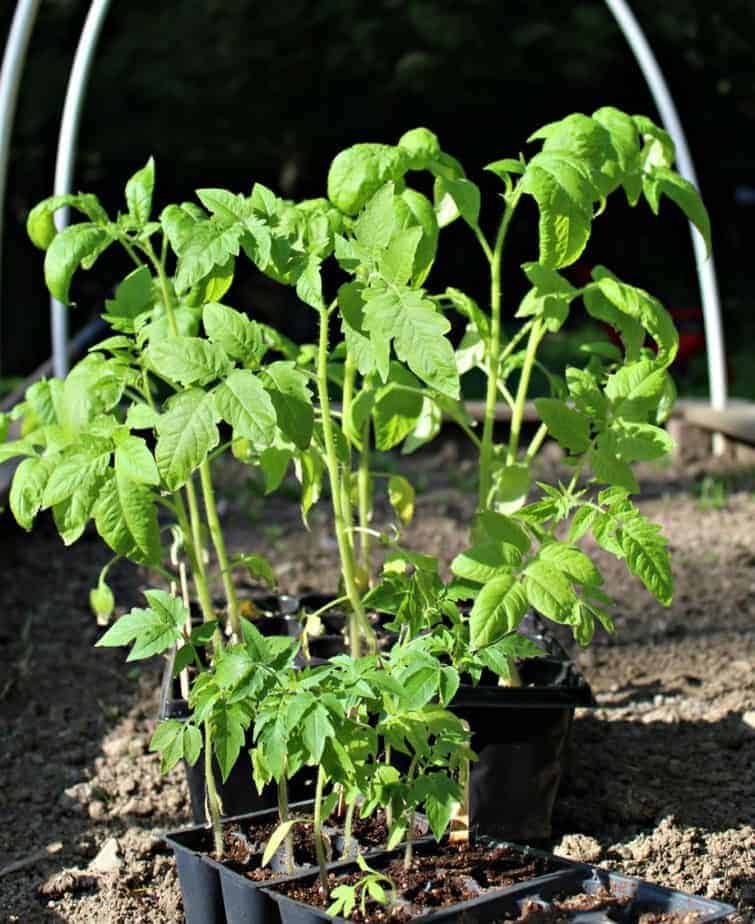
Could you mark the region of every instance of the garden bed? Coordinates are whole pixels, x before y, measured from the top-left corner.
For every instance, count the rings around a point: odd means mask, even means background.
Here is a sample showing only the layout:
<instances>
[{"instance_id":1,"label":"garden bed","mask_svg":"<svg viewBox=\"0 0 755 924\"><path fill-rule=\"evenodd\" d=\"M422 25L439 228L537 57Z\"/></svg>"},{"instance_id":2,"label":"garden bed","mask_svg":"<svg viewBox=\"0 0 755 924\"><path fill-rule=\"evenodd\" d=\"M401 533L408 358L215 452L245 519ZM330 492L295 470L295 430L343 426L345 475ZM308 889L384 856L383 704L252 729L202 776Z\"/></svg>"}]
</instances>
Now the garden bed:
<instances>
[{"instance_id":1,"label":"garden bed","mask_svg":"<svg viewBox=\"0 0 755 924\"><path fill-rule=\"evenodd\" d=\"M752 549L755 477L740 473L706 510L696 490L704 471L688 468L644 470L642 509L663 525L673 547L676 596L669 611L652 601L610 556L596 552L615 602L616 636L601 635L590 650L575 656L598 697L599 711L579 713L575 724L572 768L556 807L555 851L679 889L729 901L741 908L741 921L752 920L755 899L754 840L750 809L754 798L751 769L755 760L755 635L755 556ZM180 768L161 779L157 756L146 752L157 709L159 660L140 667L123 664L120 652L92 650L98 631L83 602L108 556L98 543L85 540L65 551L51 527L42 520L29 541L4 517L0 541L4 573L0 638L6 667L0 685L0 921L180 922L180 896L172 859L156 833L189 823L188 795ZM337 553L325 527L325 508L311 511L312 533L302 535L297 505L262 500L228 482L221 491L231 542L270 554L286 591L321 585L323 576L335 576ZM409 543L448 562L464 545L459 522L467 522L476 502L452 441L438 451L411 462L407 472L418 487L419 526L408 531ZM124 565L111 573L119 607L137 604L145 576ZM1 873L16 861L28 863L17 871Z\"/></svg>"}]
</instances>

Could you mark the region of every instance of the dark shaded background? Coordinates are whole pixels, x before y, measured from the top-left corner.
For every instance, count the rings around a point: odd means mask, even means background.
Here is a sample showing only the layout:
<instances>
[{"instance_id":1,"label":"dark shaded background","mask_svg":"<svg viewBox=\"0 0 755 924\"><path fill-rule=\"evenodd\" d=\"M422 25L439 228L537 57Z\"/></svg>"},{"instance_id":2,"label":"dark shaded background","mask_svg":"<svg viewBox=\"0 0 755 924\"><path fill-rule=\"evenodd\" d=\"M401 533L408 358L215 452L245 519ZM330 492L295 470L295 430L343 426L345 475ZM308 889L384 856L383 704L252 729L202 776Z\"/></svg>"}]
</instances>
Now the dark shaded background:
<instances>
[{"instance_id":1,"label":"dark shaded background","mask_svg":"<svg viewBox=\"0 0 755 924\"><path fill-rule=\"evenodd\" d=\"M114 0L99 46L83 118L75 186L98 193L111 210L119 208L124 180L153 153L158 165L158 205L190 197L197 186L221 186L244 192L257 179L294 198L322 194L330 158L344 146L362 140L396 141L404 130L422 123L437 132L445 149L459 157L484 190L497 193L497 181L479 170L489 160L517 154L534 128L574 110L589 112L608 104L657 117L644 81L611 15L600 0L564 5L551 0L503 3L499 0L293 0L274 4L237 0ZM734 394L755 398L755 379L748 345L755 330L750 301L754 272L749 231L755 207L735 203L736 188L755 183L755 72L752 61L755 33L755 5L749 0L664 0L634 0L633 6L659 58L680 111L712 219ZM23 227L28 208L51 191L57 133L69 68L88 4L77 0L45 0L33 37L16 119L8 192L2 298L2 375L24 374L49 354L47 303L39 254L26 239ZM686 223L670 208L654 220L645 206L631 211L617 197L599 222L586 261L606 263L630 281L650 289L674 309L694 308L700 303ZM276 319L290 334L307 337L311 317L289 294L243 272L227 301ZM485 298L484 268L462 227L444 232L440 264L429 279L432 289L451 282ZM75 283L74 327L93 314L121 268L111 256ZM535 212L522 210L511 238L509 266L535 256ZM679 371L685 392L705 392L703 357ZM0 13L0 36L6 35L15 3L6 0ZM512 278L509 296L519 294Z\"/></svg>"}]
</instances>

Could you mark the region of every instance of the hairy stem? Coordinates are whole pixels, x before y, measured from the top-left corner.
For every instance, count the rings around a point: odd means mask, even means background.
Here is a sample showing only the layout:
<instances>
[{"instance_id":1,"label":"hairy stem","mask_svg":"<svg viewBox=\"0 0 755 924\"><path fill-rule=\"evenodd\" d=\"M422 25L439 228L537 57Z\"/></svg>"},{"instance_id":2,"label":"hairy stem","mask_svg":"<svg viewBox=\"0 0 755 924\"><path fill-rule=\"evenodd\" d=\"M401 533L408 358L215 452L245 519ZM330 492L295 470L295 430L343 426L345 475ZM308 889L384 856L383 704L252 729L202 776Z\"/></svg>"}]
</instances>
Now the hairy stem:
<instances>
[{"instance_id":1,"label":"hairy stem","mask_svg":"<svg viewBox=\"0 0 755 924\"><path fill-rule=\"evenodd\" d=\"M487 345L487 376L484 420L480 451L479 509L487 508L492 482L493 442L493 433L498 390L498 378L500 366L501 332L501 275L502 253L507 231L518 200L516 196L507 201L490 260L491 276L490 303L490 333Z\"/></svg>"},{"instance_id":2,"label":"hairy stem","mask_svg":"<svg viewBox=\"0 0 755 924\"><path fill-rule=\"evenodd\" d=\"M530 331L527 347L519 381L512 418L507 458L507 465L513 464L516 460L523 417L530 378L536 355L543 333L542 323L538 318Z\"/></svg>"},{"instance_id":3,"label":"hairy stem","mask_svg":"<svg viewBox=\"0 0 755 924\"><path fill-rule=\"evenodd\" d=\"M208 525L220 568L227 602L227 609L230 629L234 642L241 639L241 626L237 595L233 581L226 546L217 511L209 461L205 460L200 466L200 477Z\"/></svg>"},{"instance_id":4,"label":"hairy stem","mask_svg":"<svg viewBox=\"0 0 755 924\"><path fill-rule=\"evenodd\" d=\"M328 347L328 312L321 309L317 367L317 382L326 455L326 465L329 477L336 535L345 590L351 604L352 612L349 616L349 637L352 656L359 657L361 653L361 637L367 638L371 650L375 650L375 638L366 616L356 584L354 554L350 535L347 528L352 524L344 518L344 492L336 450L328 389L327 369Z\"/></svg>"},{"instance_id":5,"label":"hairy stem","mask_svg":"<svg viewBox=\"0 0 755 924\"><path fill-rule=\"evenodd\" d=\"M347 859L350 853L353 834L353 823L354 813L356 806L356 801L353 801L348 804L344 823L344 854Z\"/></svg>"},{"instance_id":6,"label":"hairy stem","mask_svg":"<svg viewBox=\"0 0 755 924\"><path fill-rule=\"evenodd\" d=\"M313 834L316 856L319 869L319 875L322 888L327 891L328 884L327 871L327 864L323 839L322 834L322 813L323 791L325 779L325 774L321 765L318 769L314 802Z\"/></svg>"},{"instance_id":7,"label":"hairy stem","mask_svg":"<svg viewBox=\"0 0 755 924\"><path fill-rule=\"evenodd\" d=\"M282 824L288 820L289 814L288 785L285 773L277 786L279 821ZM293 832L289 830L284 841L285 862L286 872L290 875L294 873Z\"/></svg>"},{"instance_id":8,"label":"hairy stem","mask_svg":"<svg viewBox=\"0 0 755 924\"><path fill-rule=\"evenodd\" d=\"M212 828L215 854L219 857L223 857L224 851L222 826L220 818L221 814L220 800L217 792L212 761L212 746L209 723L205 721L205 745L204 749L205 769L206 807L208 815L208 821Z\"/></svg>"},{"instance_id":9,"label":"hairy stem","mask_svg":"<svg viewBox=\"0 0 755 924\"><path fill-rule=\"evenodd\" d=\"M371 536L368 529L370 518L371 501L370 494L371 482L369 464L370 466L370 449L371 425L369 417L363 425L361 437L361 449L359 454L358 477L358 517L361 530L359 539L360 545L361 566L365 574L368 585L372 583L371 554Z\"/></svg>"}]
</instances>

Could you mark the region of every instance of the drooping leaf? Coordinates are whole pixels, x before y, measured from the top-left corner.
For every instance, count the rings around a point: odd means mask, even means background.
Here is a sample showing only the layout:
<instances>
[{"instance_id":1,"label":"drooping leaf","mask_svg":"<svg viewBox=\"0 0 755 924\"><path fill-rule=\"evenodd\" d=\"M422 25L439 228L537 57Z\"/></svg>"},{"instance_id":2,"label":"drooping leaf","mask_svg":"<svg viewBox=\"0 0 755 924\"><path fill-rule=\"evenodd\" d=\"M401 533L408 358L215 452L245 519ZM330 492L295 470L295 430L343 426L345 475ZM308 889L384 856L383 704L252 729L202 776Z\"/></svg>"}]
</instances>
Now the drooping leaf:
<instances>
[{"instance_id":1,"label":"drooping leaf","mask_svg":"<svg viewBox=\"0 0 755 924\"><path fill-rule=\"evenodd\" d=\"M115 464L116 470L120 470L127 478L134 482L150 485L159 485L159 475L153 455L149 450L144 439L140 437L129 435L119 442L115 451Z\"/></svg>"},{"instance_id":2,"label":"drooping leaf","mask_svg":"<svg viewBox=\"0 0 755 924\"><path fill-rule=\"evenodd\" d=\"M112 240L108 232L102 228L90 223L82 223L69 226L55 236L46 252L44 267L45 279L49 291L60 303L69 304L69 289L73 275L85 260L99 254Z\"/></svg>"},{"instance_id":3,"label":"drooping leaf","mask_svg":"<svg viewBox=\"0 0 755 924\"><path fill-rule=\"evenodd\" d=\"M149 485L132 480L123 470L117 471L105 479L96 502L92 511L98 533L115 552L138 563L155 565L160 559L160 545L155 496Z\"/></svg>"},{"instance_id":4,"label":"drooping leaf","mask_svg":"<svg viewBox=\"0 0 755 924\"><path fill-rule=\"evenodd\" d=\"M673 589L670 560L666 539L662 534L659 526L648 521L636 511L636 515L622 521L617 533L618 541L625 556L630 571L638 576L648 590L662 603L667 606L671 604Z\"/></svg>"}]
</instances>

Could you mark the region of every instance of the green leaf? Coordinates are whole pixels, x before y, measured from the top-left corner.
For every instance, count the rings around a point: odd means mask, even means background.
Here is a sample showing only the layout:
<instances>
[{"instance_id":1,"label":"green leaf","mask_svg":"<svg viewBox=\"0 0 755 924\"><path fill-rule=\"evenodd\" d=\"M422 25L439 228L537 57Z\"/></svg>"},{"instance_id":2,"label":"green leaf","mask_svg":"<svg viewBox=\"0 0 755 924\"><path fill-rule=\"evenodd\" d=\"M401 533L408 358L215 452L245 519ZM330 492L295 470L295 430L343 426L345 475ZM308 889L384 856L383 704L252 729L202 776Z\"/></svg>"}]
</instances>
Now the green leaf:
<instances>
[{"instance_id":1,"label":"green leaf","mask_svg":"<svg viewBox=\"0 0 755 924\"><path fill-rule=\"evenodd\" d=\"M605 420L608 410L608 401L600 389L597 379L587 370L570 367L566 369L566 380L569 393L577 409L589 418L597 425Z\"/></svg>"},{"instance_id":2,"label":"green leaf","mask_svg":"<svg viewBox=\"0 0 755 924\"><path fill-rule=\"evenodd\" d=\"M252 553L236 556L232 561L233 567L242 566L246 568L252 580L261 579L270 587L275 589L277 582L274 571L271 564L264 556Z\"/></svg>"},{"instance_id":3,"label":"green leaf","mask_svg":"<svg viewBox=\"0 0 755 924\"><path fill-rule=\"evenodd\" d=\"M167 773L183 758L185 745L185 731L186 723L176 719L168 719L160 722L157 726L150 742L149 748L150 752L159 752L161 756L160 769L161 773Z\"/></svg>"},{"instance_id":4,"label":"green leaf","mask_svg":"<svg viewBox=\"0 0 755 924\"><path fill-rule=\"evenodd\" d=\"M150 271L145 265L136 269L126 276L116 289L115 299L106 300L106 306L107 316L111 318L122 318L132 320L151 308L153 303L152 278Z\"/></svg>"},{"instance_id":5,"label":"green leaf","mask_svg":"<svg viewBox=\"0 0 755 924\"><path fill-rule=\"evenodd\" d=\"M380 451L386 451L394 447L412 432L416 425L423 408L423 397L418 391L419 383L394 364L390 377L399 379L399 383L388 385L384 388L379 389L376 395L373 410L376 448ZM404 383L418 390L411 390L407 387L403 387ZM410 380L414 385L409 385Z\"/></svg>"},{"instance_id":6,"label":"green leaf","mask_svg":"<svg viewBox=\"0 0 755 924\"><path fill-rule=\"evenodd\" d=\"M430 162L438 158L441 153L439 141L436 134L424 127L418 127L404 133L399 140L398 147L406 153L409 159L409 170L424 170L429 166Z\"/></svg>"},{"instance_id":7,"label":"green leaf","mask_svg":"<svg viewBox=\"0 0 755 924\"><path fill-rule=\"evenodd\" d=\"M413 517L414 509L415 492L410 482L402 476L397 475L393 475L389 478L388 487L389 502L398 516L402 524L406 526L410 523Z\"/></svg>"},{"instance_id":8,"label":"green leaf","mask_svg":"<svg viewBox=\"0 0 755 924\"><path fill-rule=\"evenodd\" d=\"M424 802L425 810L433 835L437 841L441 840L450 822L453 811L461 796L459 784L445 773L439 772L434 772L426 775L417 780L413 787L412 796L419 802Z\"/></svg>"},{"instance_id":9,"label":"green leaf","mask_svg":"<svg viewBox=\"0 0 755 924\"><path fill-rule=\"evenodd\" d=\"M487 582L477 595L470 616L470 644L473 649L484 647L494 642L503 635L515 630L528 610L525 589L512 574L500 574Z\"/></svg>"},{"instance_id":10,"label":"green leaf","mask_svg":"<svg viewBox=\"0 0 755 924\"><path fill-rule=\"evenodd\" d=\"M573 581L586 586L600 586L603 582L603 577L589 557L579 549L559 542L553 542L541 547L537 557L541 560L551 563Z\"/></svg>"},{"instance_id":11,"label":"green leaf","mask_svg":"<svg viewBox=\"0 0 755 924\"><path fill-rule=\"evenodd\" d=\"M657 407L664 394L667 375L665 371L650 360L642 360L626 365L607 378L604 392L612 404L615 415L644 422Z\"/></svg>"},{"instance_id":12,"label":"green leaf","mask_svg":"<svg viewBox=\"0 0 755 924\"><path fill-rule=\"evenodd\" d=\"M115 468L123 473L130 480L141 484L154 485L159 484L159 475L155 461L143 438L130 435L119 442L115 451Z\"/></svg>"},{"instance_id":13,"label":"green leaf","mask_svg":"<svg viewBox=\"0 0 755 924\"><path fill-rule=\"evenodd\" d=\"M268 865L279 848L283 843L294 825L298 823L298 819L289 819L278 826L272 834L265 847L262 858L261 865L266 866Z\"/></svg>"},{"instance_id":14,"label":"green leaf","mask_svg":"<svg viewBox=\"0 0 755 924\"><path fill-rule=\"evenodd\" d=\"M27 531L31 529L35 518L42 505L42 501L47 482L55 467L55 463L52 459L44 457L34 457L22 461L14 473L9 500L11 510L17 522Z\"/></svg>"},{"instance_id":15,"label":"green leaf","mask_svg":"<svg viewBox=\"0 0 755 924\"><path fill-rule=\"evenodd\" d=\"M217 303L205 304L203 311L203 325L210 340L218 344L227 355L243 363L259 359L264 351L262 334L258 326L245 315L227 306Z\"/></svg>"},{"instance_id":16,"label":"green leaf","mask_svg":"<svg viewBox=\"0 0 755 924\"><path fill-rule=\"evenodd\" d=\"M492 541L476 545L457 556L451 563L451 570L454 575L464 579L477 582L482 584L501 574L510 574L512 568L521 562L521 554L517 548L507 543Z\"/></svg>"},{"instance_id":17,"label":"green leaf","mask_svg":"<svg viewBox=\"0 0 755 924\"><path fill-rule=\"evenodd\" d=\"M493 480L492 503L502 513L509 513L518 509L524 504L531 485L531 481L528 464L518 464L498 466L494 469Z\"/></svg>"},{"instance_id":18,"label":"green leaf","mask_svg":"<svg viewBox=\"0 0 755 924\"><path fill-rule=\"evenodd\" d=\"M338 301L342 322L342 329L344 333L348 351L355 361L358 371L362 376L367 375L375 369L376 363L375 352L369 338L362 330L364 305L361 284L354 282L342 285L338 291Z\"/></svg>"},{"instance_id":19,"label":"green leaf","mask_svg":"<svg viewBox=\"0 0 755 924\"><path fill-rule=\"evenodd\" d=\"M339 210L348 215L357 215L376 192L388 182L400 180L408 167L410 160L409 156L404 150L386 145L373 143L361 143L353 146L339 153L330 166L327 182L328 198Z\"/></svg>"},{"instance_id":20,"label":"green leaf","mask_svg":"<svg viewBox=\"0 0 755 924\"><path fill-rule=\"evenodd\" d=\"M665 537L661 533L660 527L648 521L637 512L635 516L622 521L617 531L617 538L630 570L660 602L667 606L671 604L673 592L670 558Z\"/></svg>"},{"instance_id":21,"label":"green leaf","mask_svg":"<svg viewBox=\"0 0 755 924\"><path fill-rule=\"evenodd\" d=\"M110 457L110 450L99 451L99 447L95 449L87 449L64 456L63 460L58 462L47 481L43 498L43 507L48 508L67 500L79 490L82 484L104 476L108 468Z\"/></svg>"},{"instance_id":22,"label":"green leaf","mask_svg":"<svg viewBox=\"0 0 755 924\"><path fill-rule=\"evenodd\" d=\"M321 311L325 309L325 304L322 291L322 282L320 266L321 259L311 254L307 259L307 263L296 283L296 292L299 299L306 304L315 309Z\"/></svg>"},{"instance_id":23,"label":"green leaf","mask_svg":"<svg viewBox=\"0 0 755 924\"><path fill-rule=\"evenodd\" d=\"M159 418L159 415L155 409L144 403L133 403L128 409L125 424L129 429L136 430L155 429Z\"/></svg>"},{"instance_id":24,"label":"green leaf","mask_svg":"<svg viewBox=\"0 0 755 924\"><path fill-rule=\"evenodd\" d=\"M115 474L109 474L102 487L92 511L98 533L115 552L138 563L155 565L160 561L160 544L155 497L149 486L132 480L122 471L116 470Z\"/></svg>"},{"instance_id":25,"label":"green leaf","mask_svg":"<svg viewBox=\"0 0 755 924\"><path fill-rule=\"evenodd\" d=\"M654 213L658 214L661 195L665 195L673 201L683 212L687 218L698 230L703 238L709 256L712 249L710 220L706 209L695 186L672 170L662 166L657 166L645 180L644 187L648 201Z\"/></svg>"},{"instance_id":26,"label":"green leaf","mask_svg":"<svg viewBox=\"0 0 755 924\"><path fill-rule=\"evenodd\" d=\"M272 401L259 378L250 371L236 369L214 390L215 406L219 415L233 427L234 438L247 438L257 450L266 448L272 443L275 432L276 414Z\"/></svg>"},{"instance_id":27,"label":"green leaf","mask_svg":"<svg viewBox=\"0 0 755 924\"><path fill-rule=\"evenodd\" d=\"M311 761L316 765L321 760L326 740L334 736L335 730L330 720L327 709L318 702L312 709L307 712L302 721L302 737L305 745L308 749Z\"/></svg>"},{"instance_id":28,"label":"green leaf","mask_svg":"<svg viewBox=\"0 0 755 924\"><path fill-rule=\"evenodd\" d=\"M93 224L83 223L69 226L55 236L46 253L44 267L46 285L53 296L61 303L69 305L69 289L73 275L85 260L101 253L103 248L112 240L107 231Z\"/></svg>"},{"instance_id":29,"label":"green leaf","mask_svg":"<svg viewBox=\"0 0 755 924\"><path fill-rule=\"evenodd\" d=\"M189 478L219 441L217 422L219 418L213 394L207 394L199 389L192 389L174 397L169 403L168 408L160 417L158 424L158 437L155 453L158 469L168 489L173 492L184 485Z\"/></svg>"},{"instance_id":30,"label":"green leaf","mask_svg":"<svg viewBox=\"0 0 755 924\"><path fill-rule=\"evenodd\" d=\"M597 196L589 170L579 161L568 155L557 152L543 151L530 160L518 188L534 197L540 210L539 231L539 263L554 268L569 266L577 260L583 251L590 234L592 218L592 205Z\"/></svg>"},{"instance_id":31,"label":"green leaf","mask_svg":"<svg viewBox=\"0 0 755 924\"><path fill-rule=\"evenodd\" d=\"M474 228L478 226L481 199L479 188L466 178L450 178L440 177L439 182L439 191L441 198L447 196L451 198L461 216L470 227Z\"/></svg>"},{"instance_id":32,"label":"green leaf","mask_svg":"<svg viewBox=\"0 0 755 924\"><path fill-rule=\"evenodd\" d=\"M421 291L394 286L365 289L364 329L369 332L373 345L378 352L392 341L398 359L406 363L419 378L442 393L452 398L459 397L459 380L453 347L445 335L451 329L448 320L438 312L435 306ZM388 370L377 365L385 382Z\"/></svg>"},{"instance_id":33,"label":"green leaf","mask_svg":"<svg viewBox=\"0 0 755 924\"><path fill-rule=\"evenodd\" d=\"M214 753L221 771L221 776L223 783L227 780L237 760L245 741L245 730L239 719L239 713L233 706L214 711L212 719L211 738Z\"/></svg>"},{"instance_id":34,"label":"green leaf","mask_svg":"<svg viewBox=\"0 0 755 924\"><path fill-rule=\"evenodd\" d=\"M576 410L570 408L562 401L550 398L537 398L534 403L539 416L546 425L550 434L565 448L571 452L576 453L584 452L590 444L590 420Z\"/></svg>"},{"instance_id":35,"label":"green leaf","mask_svg":"<svg viewBox=\"0 0 755 924\"><path fill-rule=\"evenodd\" d=\"M634 422L618 419L612 424L611 433L620 456L625 462L649 461L663 457L671 453L674 447L674 442L665 430L650 424Z\"/></svg>"},{"instance_id":36,"label":"green leaf","mask_svg":"<svg viewBox=\"0 0 755 924\"><path fill-rule=\"evenodd\" d=\"M195 765L199 758L203 745L201 733L196 726L184 723L183 738L183 756L187 763L191 766Z\"/></svg>"},{"instance_id":37,"label":"green leaf","mask_svg":"<svg viewBox=\"0 0 755 924\"><path fill-rule=\"evenodd\" d=\"M264 450L260 455L259 463L265 477L265 494L270 494L279 487L294 456L292 450L272 447Z\"/></svg>"},{"instance_id":38,"label":"green leaf","mask_svg":"<svg viewBox=\"0 0 755 924\"><path fill-rule=\"evenodd\" d=\"M475 529L481 529L487 538L512 545L518 549L523 555L527 553L531 544L530 538L526 531L512 518L493 511L484 511L477 515Z\"/></svg>"},{"instance_id":39,"label":"green leaf","mask_svg":"<svg viewBox=\"0 0 755 924\"><path fill-rule=\"evenodd\" d=\"M488 317L473 299L461 291L454 288L450 287L445 290L444 295L451 303L455 309L472 323L483 338L488 338L490 330L490 322Z\"/></svg>"},{"instance_id":40,"label":"green leaf","mask_svg":"<svg viewBox=\"0 0 755 924\"><path fill-rule=\"evenodd\" d=\"M173 336L165 339L152 342L145 352L146 359L151 368L160 376L169 381L187 385L197 384L202 385L225 377L231 369L231 364L222 347L198 337Z\"/></svg>"},{"instance_id":41,"label":"green leaf","mask_svg":"<svg viewBox=\"0 0 755 924\"><path fill-rule=\"evenodd\" d=\"M675 359L678 349L678 335L673 320L660 301L641 289L622 282L601 265L592 270L596 286L608 302L620 312L636 320L654 339L658 347L657 361L667 367Z\"/></svg>"},{"instance_id":42,"label":"green leaf","mask_svg":"<svg viewBox=\"0 0 755 924\"><path fill-rule=\"evenodd\" d=\"M185 292L219 266L225 266L230 258L238 256L240 248L240 240L246 229L240 224L229 226L215 219L195 222L190 228L185 227L186 237L182 240L175 281L177 292Z\"/></svg>"},{"instance_id":43,"label":"green leaf","mask_svg":"<svg viewBox=\"0 0 755 924\"><path fill-rule=\"evenodd\" d=\"M536 559L524 571L524 588L527 600L536 610L548 618L560 623L569 622L577 597L570 583L560 570L552 564L542 560Z\"/></svg>"},{"instance_id":44,"label":"green leaf","mask_svg":"<svg viewBox=\"0 0 755 924\"><path fill-rule=\"evenodd\" d=\"M180 637L185 611L181 602L160 591L148 592L159 596L154 597L159 607L146 609L135 608L119 618L105 634L96 643L96 647L119 647L135 641L127 659L129 661L143 659L164 652L173 646Z\"/></svg>"},{"instance_id":45,"label":"green leaf","mask_svg":"<svg viewBox=\"0 0 755 924\"><path fill-rule=\"evenodd\" d=\"M422 285L431 270L438 246L439 229L437 219L431 202L422 194L407 187L394 201L394 206L399 214L398 219L400 227L420 227L422 234L415 255L411 272L412 286L417 287Z\"/></svg>"},{"instance_id":46,"label":"green leaf","mask_svg":"<svg viewBox=\"0 0 755 924\"><path fill-rule=\"evenodd\" d=\"M617 456L613 440L606 445L602 436L597 445L590 453L590 461L595 479L600 482L624 488L631 493L639 492L639 486L629 464Z\"/></svg>"},{"instance_id":47,"label":"green leaf","mask_svg":"<svg viewBox=\"0 0 755 924\"><path fill-rule=\"evenodd\" d=\"M150 219L155 178L154 160L151 156L146 165L132 176L127 183L125 189L125 196L130 216L141 226L145 225Z\"/></svg>"},{"instance_id":48,"label":"green leaf","mask_svg":"<svg viewBox=\"0 0 755 924\"><path fill-rule=\"evenodd\" d=\"M374 259L388 247L396 226L396 209L394 203L394 195L395 189L393 183L386 183L369 201L354 226L354 231L360 247L364 250Z\"/></svg>"},{"instance_id":49,"label":"green leaf","mask_svg":"<svg viewBox=\"0 0 755 924\"><path fill-rule=\"evenodd\" d=\"M420 414L413 428L406 438L402 450L402 454L412 453L435 438L442 428L442 411L436 402L426 396L423 400Z\"/></svg>"},{"instance_id":50,"label":"green leaf","mask_svg":"<svg viewBox=\"0 0 755 924\"><path fill-rule=\"evenodd\" d=\"M289 439L300 449L305 449L309 446L312 436L314 424L314 412L307 375L291 361L279 361L267 365L264 370L265 387L274 408L278 425L285 436Z\"/></svg>"},{"instance_id":51,"label":"green leaf","mask_svg":"<svg viewBox=\"0 0 755 924\"><path fill-rule=\"evenodd\" d=\"M387 248L380 258L379 263L380 272L386 280L400 286L405 285L411 281L416 252L422 236L422 229L418 227L412 227L394 234Z\"/></svg>"}]
</instances>

